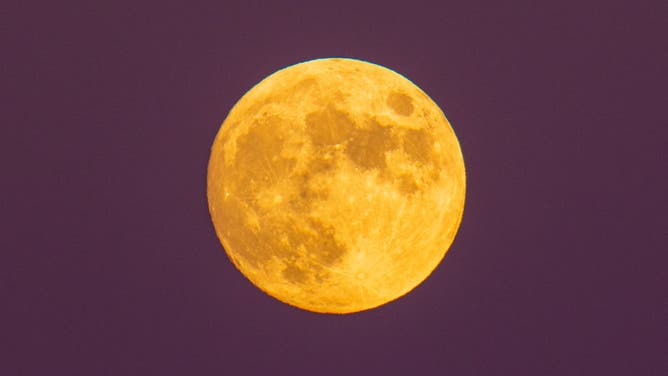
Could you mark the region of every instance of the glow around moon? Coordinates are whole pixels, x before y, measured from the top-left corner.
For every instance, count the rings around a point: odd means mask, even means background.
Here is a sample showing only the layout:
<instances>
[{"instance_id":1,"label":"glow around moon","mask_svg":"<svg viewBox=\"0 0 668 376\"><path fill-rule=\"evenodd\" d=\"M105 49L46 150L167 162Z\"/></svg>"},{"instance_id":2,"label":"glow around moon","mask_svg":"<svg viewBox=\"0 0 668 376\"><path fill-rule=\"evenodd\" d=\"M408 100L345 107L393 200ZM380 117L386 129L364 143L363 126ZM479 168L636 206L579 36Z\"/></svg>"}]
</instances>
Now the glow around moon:
<instances>
[{"instance_id":1,"label":"glow around moon","mask_svg":"<svg viewBox=\"0 0 668 376\"><path fill-rule=\"evenodd\" d=\"M438 265L453 241L463 213L465 194L465 170L461 151L453 130L438 106L412 82L395 72L375 64L351 59L333 58L309 61L285 68L267 77L244 95L229 113L214 141L208 168L208 196L210 213L218 236L233 263L256 286L281 301L311 311L327 313L348 313L369 309L399 298L420 284Z\"/></svg>"}]
</instances>

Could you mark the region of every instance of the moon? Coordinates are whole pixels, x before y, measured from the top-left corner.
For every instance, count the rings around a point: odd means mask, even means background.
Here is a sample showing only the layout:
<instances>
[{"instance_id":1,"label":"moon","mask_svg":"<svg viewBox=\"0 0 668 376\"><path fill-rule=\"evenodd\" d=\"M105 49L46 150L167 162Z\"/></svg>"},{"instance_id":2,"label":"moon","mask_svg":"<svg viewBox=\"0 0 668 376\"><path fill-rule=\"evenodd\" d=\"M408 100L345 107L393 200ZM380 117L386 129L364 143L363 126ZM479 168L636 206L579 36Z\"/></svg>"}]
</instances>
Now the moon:
<instances>
[{"instance_id":1,"label":"moon","mask_svg":"<svg viewBox=\"0 0 668 376\"><path fill-rule=\"evenodd\" d=\"M207 176L207 192L210 214L217 234L228 256L241 273L260 289L282 302L313 312L342 314L372 309L401 297L425 280L443 259L457 232L463 213L465 197L465 168L461 150L453 129L441 110L420 88L396 72L373 63L347 58L327 58L304 62L279 70L253 87L235 104L216 135L211 151Z\"/></svg>"}]
</instances>

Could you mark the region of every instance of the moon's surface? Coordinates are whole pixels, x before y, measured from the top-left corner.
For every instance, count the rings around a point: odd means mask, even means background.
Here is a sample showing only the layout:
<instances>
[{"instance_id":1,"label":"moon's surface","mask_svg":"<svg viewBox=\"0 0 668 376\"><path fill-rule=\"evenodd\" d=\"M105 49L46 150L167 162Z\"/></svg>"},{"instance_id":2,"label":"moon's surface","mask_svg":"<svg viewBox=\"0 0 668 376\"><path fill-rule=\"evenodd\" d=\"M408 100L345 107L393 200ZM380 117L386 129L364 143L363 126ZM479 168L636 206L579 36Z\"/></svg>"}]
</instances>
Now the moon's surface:
<instances>
[{"instance_id":1,"label":"moon's surface","mask_svg":"<svg viewBox=\"0 0 668 376\"><path fill-rule=\"evenodd\" d=\"M233 263L255 285L280 301L311 311L327 313L349 313L377 307L407 293L427 278L443 258L454 238L462 217L465 195L465 170L462 154L455 134L439 107L411 81L393 71L375 64L352 59L332 58L314 60L290 66L269 76L246 93L232 109L215 138L208 167L208 196L210 213L218 236Z\"/></svg>"}]
</instances>

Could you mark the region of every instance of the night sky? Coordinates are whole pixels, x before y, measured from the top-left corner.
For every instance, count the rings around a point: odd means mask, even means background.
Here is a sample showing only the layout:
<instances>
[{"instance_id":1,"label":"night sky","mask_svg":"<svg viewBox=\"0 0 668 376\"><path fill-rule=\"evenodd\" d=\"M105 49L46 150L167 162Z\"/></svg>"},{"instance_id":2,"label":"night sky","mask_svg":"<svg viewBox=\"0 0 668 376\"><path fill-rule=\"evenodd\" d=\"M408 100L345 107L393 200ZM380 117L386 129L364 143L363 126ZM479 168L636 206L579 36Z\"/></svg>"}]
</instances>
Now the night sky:
<instances>
[{"instance_id":1,"label":"night sky","mask_svg":"<svg viewBox=\"0 0 668 376\"><path fill-rule=\"evenodd\" d=\"M289 2L285 1L7 1L0 5L2 122L0 129L0 224L0 375L661 375L666 373L666 258L667 164L665 5L658 1L439 1L426 5L418 1ZM258 290L235 269L217 239L207 210L206 169L213 137L232 106L254 84L277 69L308 59L333 56L353 57L381 64L410 78L441 106L459 138L467 168L467 201L460 230L444 261L425 282L405 297L376 309L349 316L315 314L283 304Z\"/></svg>"}]
</instances>

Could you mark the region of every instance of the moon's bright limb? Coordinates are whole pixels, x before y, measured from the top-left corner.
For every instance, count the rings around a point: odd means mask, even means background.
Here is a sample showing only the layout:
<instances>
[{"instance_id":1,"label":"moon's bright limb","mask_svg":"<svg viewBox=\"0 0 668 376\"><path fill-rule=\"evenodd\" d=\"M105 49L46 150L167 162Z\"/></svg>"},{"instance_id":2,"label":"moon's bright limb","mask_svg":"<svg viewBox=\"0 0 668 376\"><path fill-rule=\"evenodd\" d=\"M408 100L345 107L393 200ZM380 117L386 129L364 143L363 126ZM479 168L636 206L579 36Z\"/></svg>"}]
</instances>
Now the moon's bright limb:
<instances>
[{"instance_id":1,"label":"moon's bright limb","mask_svg":"<svg viewBox=\"0 0 668 376\"><path fill-rule=\"evenodd\" d=\"M246 93L232 109L215 138L208 167L208 196L210 213L217 233L227 253L238 269L256 286L281 301L311 311L329 313L349 313L373 308L402 296L422 282L440 262L454 239L463 213L465 193L465 170L461 151L453 130L438 106L412 82L395 72L375 64L351 59L334 58L314 60L290 66L269 76Z\"/></svg>"}]
</instances>

